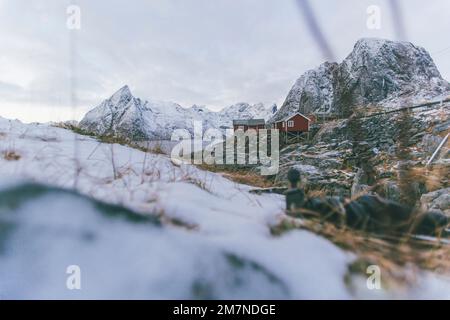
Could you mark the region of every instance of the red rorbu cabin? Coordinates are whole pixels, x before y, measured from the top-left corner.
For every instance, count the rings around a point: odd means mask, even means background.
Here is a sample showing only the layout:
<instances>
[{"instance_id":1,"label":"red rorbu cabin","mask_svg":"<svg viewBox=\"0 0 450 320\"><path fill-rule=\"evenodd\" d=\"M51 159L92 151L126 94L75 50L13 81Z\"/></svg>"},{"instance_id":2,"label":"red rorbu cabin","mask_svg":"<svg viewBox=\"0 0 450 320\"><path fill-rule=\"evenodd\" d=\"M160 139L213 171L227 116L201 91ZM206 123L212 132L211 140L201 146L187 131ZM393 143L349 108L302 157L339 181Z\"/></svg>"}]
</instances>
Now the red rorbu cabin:
<instances>
[{"instance_id":1,"label":"red rorbu cabin","mask_svg":"<svg viewBox=\"0 0 450 320\"><path fill-rule=\"evenodd\" d=\"M285 118L277 121L273 123L272 128L277 129L281 132L297 133L300 132L309 132L310 123L313 121L311 119L300 113L296 113Z\"/></svg>"}]
</instances>

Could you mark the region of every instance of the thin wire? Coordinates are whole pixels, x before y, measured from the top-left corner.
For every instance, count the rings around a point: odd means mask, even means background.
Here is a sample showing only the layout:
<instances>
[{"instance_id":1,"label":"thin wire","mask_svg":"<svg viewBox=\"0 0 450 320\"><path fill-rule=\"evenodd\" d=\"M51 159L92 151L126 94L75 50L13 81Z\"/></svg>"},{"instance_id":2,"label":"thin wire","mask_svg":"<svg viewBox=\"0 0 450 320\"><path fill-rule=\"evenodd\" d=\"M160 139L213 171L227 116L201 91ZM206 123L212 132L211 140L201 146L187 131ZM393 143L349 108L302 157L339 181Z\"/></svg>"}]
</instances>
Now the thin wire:
<instances>
[{"instance_id":1,"label":"thin wire","mask_svg":"<svg viewBox=\"0 0 450 320\"><path fill-rule=\"evenodd\" d=\"M310 5L308 0L296 0L300 10L304 16L306 21L307 26L310 32L313 36L321 51L326 60L332 61L336 61L335 56L321 28L320 27L313 10Z\"/></svg>"},{"instance_id":2,"label":"thin wire","mask_svg":"<svg viewBox=\"0 0 450 320\"><path fill-rule=\"evenodd\" d=\"M72 112L73 117L75 120L76 114L77 103L76 86L77 88L76 79L76 73L77 65L76 56L77 48L76 33L76 29L74 30L68 30L69 36L69 97L69 101ZM78 185L79 175L81 168L79 160L79 143L78 139L77 134L74 134L74 162L75 166L74 171L74 177L73 188L77 189ZM69 0L69 5L75 3Z\"/></svg>"},{"instance_id":3,"label":"thin wire","mask_svg":"<svg viewBox=\"0 0 450 320\"><path fill-rule=\"evenodd\" d=\"M397 39L399 40L406 41L407 39L402 11L399 5L398 0L389 0L389 4L391 8L393 17L393 22L396 35Z\"/></svg>"},{"instance_id":4,"label":"thin wire","mask_svg":"<svg viewBox=\"0 0 450 320\"><path fill-rule=\"evenodd\" d=\"M439 55L445 53L450 49L450 45L449 47L447 47L437 51L431 53L431 55L436 55L434 56Z\"/></svg>"}]
</instances>

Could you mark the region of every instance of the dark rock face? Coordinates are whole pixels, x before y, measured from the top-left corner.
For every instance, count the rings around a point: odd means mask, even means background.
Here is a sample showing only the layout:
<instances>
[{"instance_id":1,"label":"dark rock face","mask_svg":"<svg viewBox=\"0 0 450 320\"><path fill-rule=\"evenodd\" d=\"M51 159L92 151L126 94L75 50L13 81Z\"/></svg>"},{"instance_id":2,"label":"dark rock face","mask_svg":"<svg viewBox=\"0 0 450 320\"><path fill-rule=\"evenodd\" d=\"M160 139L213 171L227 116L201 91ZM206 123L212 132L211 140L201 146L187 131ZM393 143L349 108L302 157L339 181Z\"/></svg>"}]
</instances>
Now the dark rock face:
<instances>
[{"instance_id":1,"label":"dark rock face","mask_svg":"<svg viewBox=\"0 0 450 320\"><path fill-rule=\"evenodd\" d=\"M349 56L340 64L326 62L316 69L308 71L298 79L292 88L279 112L274 116L273 120L278 120L290 114L298 111L305 114L316 112L324 112L333 114L350 115L353 107L379 103L384 104L395 102L408 101L415 98L432 97L448 92L450 86L448 82L443 79L427 51L408 42L397 42L379 39L365 38L358 41Z\"/></svg>"},{"instance_id":2,"label":"dark rock face","mask_svg":"<svg viewBox=\"0 0 450 320\"><path fill-rule=\"evenodd\" d=\"M354 229L362 230L379 234L410 234L440 236L448 236L449 234L445 229L450 223L450 218L442 213L437 211L417 212L412 208L401 204L372 195L364 195L354 200L345 202L341 197L310 198L305 201L302 206L297 206L297 210L289 211L290 215L295 217L300 216L306 217L310 216L324 220L339 225L344 225Z\"/></svg>"},{"instance_id":3,"label":"dark rock face","mask_svg":"<svg viewBox=\"0 0 450 320\"><path fill-rule=\"evenodd\" d=\"M448 236L448 234L444 229L450 224L450 218L438 212L433 211L417 213L410 207L405 206L393 201L386 200L376 196L365 195L349 203L345 206L346 218L346 224L351 227L358 229L364 229L371 232L382 233L387 231L397 233L409 233L423 235L439 236L442 235Z\"/></svg>"},{"instance_id":4,"label":"dark rock face","mask_svg":"<svg viewBox=\"0 0 450 320\"><path fill-rule=\"evenodd\" d=\"M297 111L307 114L314 111L322 111L326 112L330 110L337 100L336 93L336 89L338 86L339 72L340 72L338 63L329 63L327 62L321 65L317 69L308 71L298 79L289 93L284 103L279 111L274 118L279 119Z\"/></svg>"}]
</instances>

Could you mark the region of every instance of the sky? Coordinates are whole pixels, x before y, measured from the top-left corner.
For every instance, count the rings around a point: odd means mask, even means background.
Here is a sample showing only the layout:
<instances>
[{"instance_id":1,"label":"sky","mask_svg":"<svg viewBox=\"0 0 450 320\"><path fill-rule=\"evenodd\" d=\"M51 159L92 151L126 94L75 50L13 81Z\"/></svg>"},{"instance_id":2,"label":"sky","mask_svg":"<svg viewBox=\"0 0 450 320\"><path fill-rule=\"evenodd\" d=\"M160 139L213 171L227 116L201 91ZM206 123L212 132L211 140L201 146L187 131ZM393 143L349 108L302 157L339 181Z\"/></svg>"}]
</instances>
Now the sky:
<instances>
[{"instance_id":1,"label":"sky","mask_svg":"<svg viewBox=\"0 0 450 320\"><path fill-rule=\"evenodd\" d=\"M311 21L305 15L305 7L297 0L74 0L0 0L0 116L30 122L80 120L85 113L127 83L134 95L143 99L172 101L186 107L196 104L215 110L240 102L274 104L281 105L294 82L303 73L330 59L340 62L350 53L355 42L362 37L374 37L410 41L428 50L444 78L450 80L450 18L450 0L411 0L397 1L399 17L388 0L310 0L309 5L317 20L316 34L312 34ZM379 28L374 28L372 5L380 8ZM328 50L318 40L317 32L321 33ZM80 11L79 16L71 9L74 4Z\"/></svg>"}]
</instances>

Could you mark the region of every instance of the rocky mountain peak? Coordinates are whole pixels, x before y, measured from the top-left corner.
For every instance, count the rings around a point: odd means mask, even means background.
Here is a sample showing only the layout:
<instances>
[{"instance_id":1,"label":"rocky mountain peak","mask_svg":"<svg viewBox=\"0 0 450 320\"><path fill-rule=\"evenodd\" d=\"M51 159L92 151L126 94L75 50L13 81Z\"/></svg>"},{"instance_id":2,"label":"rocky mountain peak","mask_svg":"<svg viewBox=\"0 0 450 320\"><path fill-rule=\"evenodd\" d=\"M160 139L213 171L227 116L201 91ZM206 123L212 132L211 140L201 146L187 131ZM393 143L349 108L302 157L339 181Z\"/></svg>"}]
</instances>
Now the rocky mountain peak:
<instances>
[{"instance_id":1,"label":"rocky mountain peak","mask_svg":"<svg viewBox=\"0 0 450 320\"><path fill-rule=\"evenodd\" d=\"M206 111L207 112L209 112L209 108L208 110L207 107L203 105L198 105L194 104L191 108L191 110L196 111L194 112L202 113Z\"/></svg>"},{"instance_id":2,"label":"rocky mountain peak","mask_svg":"<svg viewBox=\"0 0 450 320\"><path fill-rule=\"evenodd\" d=\"M130 89L129 89L128 85L125 85L117 91L108 99L112 104L116 105L122 102L127 101L127 102L131 100L133 97L133 96Z\"/></svg>"},{"instance_id":3,"label":"rocky mountain peak","mask_svg":"<svg viewBox=\"0 0 450 320\"><path fill-rule=\"evenodd\" d=\"M357 55L361 55L361 52L365 51L364 52L372 56L373 56L377 55L383 46L387 47L398 44L404 44L408 45L411 43L405 42L396 42L385 39L377 38L360 38L355 44L353 50L351 54Z\"/></svg>"},{"instance_id":4,"label":"rocky mountain peak","mask_svg":"<svg viewBox=\"0 0 450 320\"><path fill-rule=\"evenodd\" d=\"M374 38L362 38L356 42L352 51L341 63L325 62L317 68L306 72L295 82L284 103L273 119L278 120L294 112L311 113L324 112L333 114L350 115L354 106L363 106L374 104L384 106L396 104L400 105L406 102L411 103L415 100L429 99L438 95L447 94L450 90L450 84L443 79L428 52L424 49L408 42L399 42Z\"/></svg>"},{"instance_id":5,"label":"rocky mountain peak","mask_svg":"<svg viewBox=\"0 0 450 320\"><path fill-rule=\"evenodd\" d=\"M232 121L236 119L268 118L272 116L272 112L261 103L253 105L246 103L238 103L217 112L209 110L206 106L194 105L189 108L184 108L176 103L150 100L144 102L140 99L133 96L128 86L125 85L109 98L87 113L78 126L84 130L99 135L113 135L133 140L169 140L175 129L182 129L193 130L193 121L202 121L205 130L209 128L232 128Z\"/></svg>"}]
</instances>

